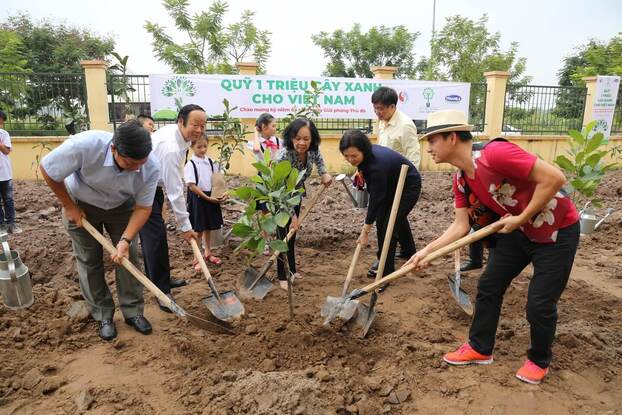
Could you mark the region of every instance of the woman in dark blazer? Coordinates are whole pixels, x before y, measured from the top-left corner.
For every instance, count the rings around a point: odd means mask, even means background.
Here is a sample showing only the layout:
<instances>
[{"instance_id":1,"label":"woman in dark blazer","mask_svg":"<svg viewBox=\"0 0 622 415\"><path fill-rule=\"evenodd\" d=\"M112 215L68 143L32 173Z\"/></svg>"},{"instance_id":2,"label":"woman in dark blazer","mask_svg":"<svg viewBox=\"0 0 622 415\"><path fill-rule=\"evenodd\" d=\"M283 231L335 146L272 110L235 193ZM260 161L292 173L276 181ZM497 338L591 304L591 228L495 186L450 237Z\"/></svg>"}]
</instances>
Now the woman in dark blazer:
<instances>
[{"instance_id":1,"label":"woman in dark blazer","mask_svg":"<svg viewBox=\"0 0 622 415\"><path fill-rule=\"evenodd\" d=\"M403 164L409 165L404 187L389 248L387 259L384 270L384 276L396 271L394 262L397 240L403 241L402 250L406 252L417 252L407 216L414 207L419 197L421 189L421 177L415 166L402 155L386 147L371 144L369 139L361 130L347 130L341 138L339 146L341 153L350 164L356 167L365 180L370 197L365 222L357 242L364 244L368 243L368 236L374 222L376 223L378 244L377 257L380 258L381 252L401 168Z\"/></svg>"}]
</instances>

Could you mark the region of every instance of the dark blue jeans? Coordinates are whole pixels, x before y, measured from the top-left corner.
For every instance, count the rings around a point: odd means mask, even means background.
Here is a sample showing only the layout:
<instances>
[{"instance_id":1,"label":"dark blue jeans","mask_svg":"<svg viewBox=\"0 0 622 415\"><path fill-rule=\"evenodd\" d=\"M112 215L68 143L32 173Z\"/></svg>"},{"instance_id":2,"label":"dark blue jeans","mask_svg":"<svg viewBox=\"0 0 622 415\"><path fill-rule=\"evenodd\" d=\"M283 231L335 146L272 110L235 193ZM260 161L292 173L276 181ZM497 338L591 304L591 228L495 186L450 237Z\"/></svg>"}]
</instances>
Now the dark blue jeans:
<instances>
[{"instance_id":1,"label":"dark blue jeans","mask_svg":"<svg viewBox=\"0 0 622 415\"><path fill-rule=\"evenodd\" d=\"M2 200L0 207L0 224L15 224L15 213L13 195L13 180L8 180L6 181L0 181L0 197Z\"/></svg>"}]
</instances>

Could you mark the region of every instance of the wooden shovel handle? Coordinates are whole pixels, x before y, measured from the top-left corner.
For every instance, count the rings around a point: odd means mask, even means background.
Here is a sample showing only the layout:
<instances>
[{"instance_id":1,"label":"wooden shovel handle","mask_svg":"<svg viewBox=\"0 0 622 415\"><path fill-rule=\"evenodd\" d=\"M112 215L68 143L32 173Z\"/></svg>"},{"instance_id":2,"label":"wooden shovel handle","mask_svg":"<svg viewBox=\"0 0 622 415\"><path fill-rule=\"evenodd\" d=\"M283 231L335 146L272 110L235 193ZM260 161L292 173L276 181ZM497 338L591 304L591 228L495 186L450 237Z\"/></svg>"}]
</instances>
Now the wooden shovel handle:
<instances>
[{"instance_id":1,"label":"wooden shovel handle","mask_svg":"<svg viewBox=\"0 0 622 415\"><path fill-rule=\"evenodd\" d=\"M422 261L429 263L434 260L488 236L498 231L503 225L497 221L481 229L455 241L427 255ZM412 264L401 268L393 273L362 288L361 291L368 293L385 284L400 278L414 270L415 268Z\"/></svg>"},{"instance_id":2,"label":"wooden shovel handle","mask_svg":"<svg viewBox=\"0 0 622 415\"><path fill-rule=\"evenodd\" d=\"M309 213L313 207L317 202L319 198L326 189L326 185L322 185L315 193L306 205L304 210L300 215L298 221L299 226ZM296 233L296 229L291 228L286 236L283 241L283 242L287 243L292 237ZM275 251L268 261L273 263L281 252L279 251Z\"/></svg>"},{"instance_id":3,"label":"wooden shovel handle","mask_svg":"<svg viewBox=\"0 0 622 415\"><path fill-rule=\"evenodd\" d=\"M361 243L357 243L356 248L351 261L346 278L344 284L341 297L345 297L354 273L356 265L358 261L362 247Z\"/></svg>"},{"instance_id":4,"label":"wooden shovel handle","mask_svg":"<svg viewBox=\"0 0 622 415\"><path fill-rule=\"evenodd\" d=\"M123 257L122 262L123 267L128 271L148 290L154 295L155 295L162 304L172 309L173 305L172 301L128 259ZM82 224L89 234L95 238L103 247L107 251L112 255L116 254L116 250L110 241L109 241L83 217L82 220Z\"/></svg>"},{"instance_id":5,"label":"wooden shovel handle","mask_svg":"<svg viewBox=\"0 0 622 415\"><path fill-rule=\"evenodd\" d=\"M380 260L376 275L376 282L382 278L390 245L392 238L394 226L402 195L408 169L408 165L404 164L401 167L398 181L388 222L385 234Z\"/></svg>"},{"instance_id":6,"label":"wooden shovel handle","mask_svg":"<svg viewBox=\"0 0 622 415\"><path fill-rule=\"evenodd\" d=\"M203 256L198 245L197 241L193 238L191 238L190 242L195 257L198 262L205 277L210 287L213 282L212 277L207 266ZM220 301L219 293L213 289L215 297Z\"/></svg>"}]
</instances>

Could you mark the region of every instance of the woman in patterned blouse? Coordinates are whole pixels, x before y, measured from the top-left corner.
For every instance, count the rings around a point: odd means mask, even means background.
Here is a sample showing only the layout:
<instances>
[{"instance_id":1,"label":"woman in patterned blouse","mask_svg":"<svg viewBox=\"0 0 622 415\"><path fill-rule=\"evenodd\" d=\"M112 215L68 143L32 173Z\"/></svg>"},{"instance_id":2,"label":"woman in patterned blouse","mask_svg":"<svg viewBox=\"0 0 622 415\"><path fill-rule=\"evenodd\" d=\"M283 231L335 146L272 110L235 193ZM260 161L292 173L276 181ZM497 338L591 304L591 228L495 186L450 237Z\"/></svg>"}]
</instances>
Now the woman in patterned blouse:
<instances>
[{"instance_id":1,"label":"woman in patterned blouse","mask_svg":"<svg viewBox=\"0 0 622 415\"><path fill-rule=\"evenodd\" d=\"M298 186L304 188L304 183L311 173L315 164L322 184L326 186L330 185L332 181L332 176L328 174L324 161L319 149L321 139L318 130L312 121L304 118L298 118L289 124L283 132L284 147L280 150L276 157L276 163L287 159L297 169L304 172L303 177ZM297 278L301 276L296 272L295 255L295 233L288 243L287 259L290 272ZM281 239L285 238L291 225L294 229L298 229L298 216L300 212L300 203L296 208L291 220L284 228L277 228L277 236ZM287 289L287 279L284 261L286 256L280 254L277 263L277 274L281 288Z\"/></svg>"}]
</instances>

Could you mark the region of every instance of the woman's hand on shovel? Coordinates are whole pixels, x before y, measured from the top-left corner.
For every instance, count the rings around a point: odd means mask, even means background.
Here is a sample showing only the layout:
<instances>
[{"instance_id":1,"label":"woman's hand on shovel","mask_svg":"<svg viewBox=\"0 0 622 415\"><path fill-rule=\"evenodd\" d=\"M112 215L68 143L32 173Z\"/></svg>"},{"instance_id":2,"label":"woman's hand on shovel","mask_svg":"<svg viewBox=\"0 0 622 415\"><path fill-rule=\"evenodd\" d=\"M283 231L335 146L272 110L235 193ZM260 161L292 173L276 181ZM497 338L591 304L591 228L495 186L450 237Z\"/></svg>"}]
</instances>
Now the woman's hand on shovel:
<instances>
[{"instance_id":1,"label":"woman's hand on shovel","mask_svg":"<svg viewBox=\"0 0 622 415\"><path fill-rule=\"evenodd\" d=\"M364 246L368 244L369 236L370 230L371 232L372 225L366 225L368 224L364 225L359 236L356 242L362 246Z\"/></svg>"}]
</instances>

